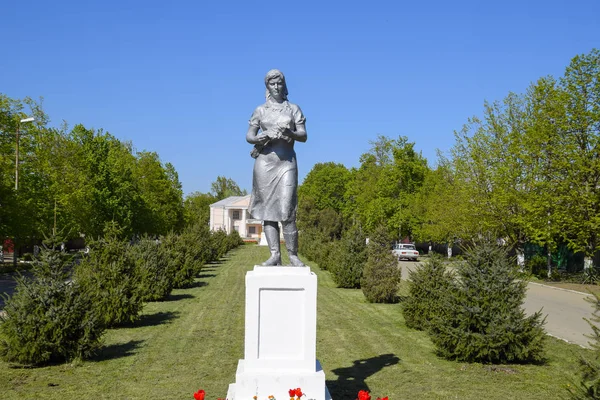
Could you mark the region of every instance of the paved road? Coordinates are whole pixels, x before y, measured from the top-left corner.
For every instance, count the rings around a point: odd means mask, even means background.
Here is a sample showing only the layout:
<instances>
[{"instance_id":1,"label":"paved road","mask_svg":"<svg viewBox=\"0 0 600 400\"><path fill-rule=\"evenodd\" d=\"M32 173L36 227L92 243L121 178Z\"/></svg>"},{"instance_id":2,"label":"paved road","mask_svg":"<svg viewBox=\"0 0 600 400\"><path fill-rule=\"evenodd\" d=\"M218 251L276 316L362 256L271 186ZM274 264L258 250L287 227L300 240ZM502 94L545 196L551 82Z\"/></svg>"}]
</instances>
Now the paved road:
<instances>
[{"instance_id":1,"label":"paved road","mask_svg":"<svg viewBox=\"0 0 600 400\"><path fill-rule=\"evenodd\" d=\"M583 318L592 318L593 308L591 304L584 300L588 295L577 292L552 287L535 283L529 283L528 286L527 296L524 305L525 312L529 315L541 309L543 315L546 315L546 323L545 328L548 334L571 343L574 343L585 347L589 347L589 339L584 335L593 333L591 328ZM402 269L402 278L407 280L409 271L415 268L418 263L416 262L401 261L400 265Z\"/></svg>"}]
</instances>

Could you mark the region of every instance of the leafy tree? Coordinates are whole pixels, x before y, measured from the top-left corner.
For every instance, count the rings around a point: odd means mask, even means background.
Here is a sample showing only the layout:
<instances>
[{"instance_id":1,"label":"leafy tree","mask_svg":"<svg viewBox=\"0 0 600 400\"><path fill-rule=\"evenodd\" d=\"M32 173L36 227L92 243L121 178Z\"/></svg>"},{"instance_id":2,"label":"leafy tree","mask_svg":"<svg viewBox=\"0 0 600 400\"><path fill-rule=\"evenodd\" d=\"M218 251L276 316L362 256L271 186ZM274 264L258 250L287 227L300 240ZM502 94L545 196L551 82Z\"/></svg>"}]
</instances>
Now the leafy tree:
<instances>
[{"instance_id":1,"label":"leafy tree","mask_svg":"<svg viewBox=\"0 0 600 400\"><path fill-rule=\"evenodd\" d=\"M347 204L344 214L347 220L357 219L367 232L372 232L379 224L385 224L390 232L398 232L398 236L410 236L420 216L410 214L411 204L418 189L422 184L428 169L426 159L414 150L414 143L410 143L407 138L402 136L394 140L380 135L376 142L371 142L372 146L371 150L360 157L361 164L359 168L352 171L352 180L347 184L346 199Z\"/></svg>"},{"instance_id":2,"label":"leafy tree","mask_svg":"<svg viewBox=\"0 0 600 400\"><path fill-rule=\"evenodd\" d=\"M211 193L217 200L221 200L228 197L233 196L242 196L247 195L247 191L240 188L235 181L230 178L227 178L223 176L217 176L216 181L211 184Z\"/></svg>"},{"instance_id":3,"label":"leafy tree","mask_svg":"<svg viewBox=\"0 0 600 400\"><path fill-rule=\"evenodd\" d=\"M184 217L185 225L203 224L208 226L210 222L210 205L218 201L216 197L209 193L193 192L186 197L184 203Z\"/></svg>"},{"instance_id":4,"label":"leafy tree","mask_svg":"<svg viewBox=\"0 0 600 400\"><path fill-rule=\"evenodd\" d=\"M164 166L161 162L157 153L153 152L139 152L136 157L134 173L134 178L141 197L141 207L137 210L134 225L134 232L145 233L157 235L180 229L183 224L183 207L181 186L177 174L172 165L168 163Z\"/></svg>"},{"instance_id":5,"label":"leafy tree","mask_svg":"<svg viewBox=\"0 0 600 400\"><path fill-rule=\"evenodd\" d=\"M298 189L299 204L307 199L313 203L315 210L331 209L339 213L342 211L345 205L344 195L347 184L350 178L350 172L344 165L331 162L315 164Z\"/></svg>"},{"instance_id":6,"label":"leafy tree","mask_svg":"<svg viewBox=\"0 0 600 400\"><path fill-rule=\"evenodd\" d=\"M564 199L559 206L563 208L554 212L565 211L557 216L560 228L564 234L563 238L573 250L583 252L589 257L593 257L598 247L598 227L600 223L600 152L600 50L594 48L591 52L574 57L559 82L564 107L559 115L550 115L552 125L561 139L561 143L568 151L564 169L565 175L555 175L555 179L563 183L561 194Z\"/></svg>"}]
</instances>

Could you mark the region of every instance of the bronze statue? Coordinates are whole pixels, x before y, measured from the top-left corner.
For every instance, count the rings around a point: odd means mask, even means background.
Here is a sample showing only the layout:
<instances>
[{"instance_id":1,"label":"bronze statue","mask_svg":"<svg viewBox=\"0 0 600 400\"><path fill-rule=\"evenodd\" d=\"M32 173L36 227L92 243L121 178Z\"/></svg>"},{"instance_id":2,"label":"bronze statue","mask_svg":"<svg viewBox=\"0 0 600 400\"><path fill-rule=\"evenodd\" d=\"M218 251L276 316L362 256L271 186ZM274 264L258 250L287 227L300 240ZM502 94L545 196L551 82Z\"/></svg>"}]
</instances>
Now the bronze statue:
<instances>
[{"instance_id":1,"label":"bronze statue","mask_svg":"<svg viewBox=\"0 0 600 400\"><path fill-rule=\"evenodd\" d=\"M308 139L305 127L305 118L300 108L287 100L288 93L284 75L279 70L273 69L265 76L266 94L266 102L255 109L250 119L246 140L255 146L250 155L255 158L253 173L253 185L249 208L249 212L253 217L264 221L264 231L272 256L262 264L268 266L281 265L279 221L282 225L284 238L291 265L296 266L305 266L298 257L298 234L296 222L298 174L294 145L296 141L304 142Z\"/></svg>"}]
</instances>

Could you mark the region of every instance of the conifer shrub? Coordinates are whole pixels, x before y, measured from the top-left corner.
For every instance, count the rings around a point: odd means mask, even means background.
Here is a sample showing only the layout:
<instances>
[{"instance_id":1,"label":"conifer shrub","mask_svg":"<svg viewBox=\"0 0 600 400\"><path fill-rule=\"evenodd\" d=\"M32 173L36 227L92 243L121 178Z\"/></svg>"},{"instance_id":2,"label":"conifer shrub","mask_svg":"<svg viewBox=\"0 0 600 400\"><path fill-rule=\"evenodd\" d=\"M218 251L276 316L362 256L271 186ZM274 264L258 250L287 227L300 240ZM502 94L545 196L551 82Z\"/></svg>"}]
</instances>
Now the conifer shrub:
<instances>
[{"instance_id":1,"label":"conifer shrub","mask_svg":"<svg viewBox=\"0 0 600 400\"><path fill-rule=\"evenodd\" d=\"M309 228L299 232L299 252L309 260L317 263L322 270L327 270L328 266L327 260L332 249L331 243L331 239L316 228Z\"/></svg>"},{"instance_id":2,"label":"conifer shrub","mask_svg":"<svg viewBox=\"0 0 600 400\"><path fill-rule=\"evenodd\" d=\"M223 230L219 230L212 233L212 245L216 252L214 259L209 261L214 261L218 260L224 256L227 252L229 250L228 247L227 233Z\"/></svg>"},{"instance_id":3,"label":"conifer shrub","mask_svg":"<svg viewBox=\"0 0 600 400\"><path fill-rule=\"evenodd\" d=\"M401 270L398 266L398 262L392 251L391 240L385 227L382 225L377 227L371 236L367 248L367 261L364 267L361 282L361 288L367 300L373 303L391 303L396 301L398 288L401 278Z\"/></svg>"},{"instance_id":4,"label":"conifer shrub","mask_svg":"<svg viewBox=\"0 0 600 400\"><path fill-rule=\"evenodd\" d=\"M191 286L194 282L195 277L200 270L201 264L197 259L197 249L202 247L202 243L197 242L198 237L194 232L193 227L188 227L180 234L170 233L162 238L163 249L167 262L167 268L172 281L173 288L185 288Z\"/></svg>"},{"instance_id":5,"label":"conifer shrub","mask_svg":"<svg viewBox=\"0 0 600 400\"><path fill-rule=\"evenodd\" d=\"M229 234L227 239L228 243L228 251L232 250L242 245L244 245L244 241L243 240L237 231L234 230Z\"/></svg>"},{"instance_id":6,"label":"conifer shrub","mask_svg":"<svg viewBox=\"0 0 600 400\"><path fill-rule=\"evenodd\" d=\"M169 267L165 246L159 241L152 239L148 236L144 236L134 244L128 247L128 255L134 263L135 273L139 279L138 294L142 301L156 301L165 300L172 291L174 282L174 276L173 272Z\"/></svg>"},{"instance_id":7,"label":"conifer shrub","mask_svg":"<svg viewBox=\"0 0 600 400\"><path fill-rule=\"evenodd\" d=\"M580 400L587 399L600 399L600 328L596 323L600 323L600 295L597 293L590 293L594 296L584 299L593 304L594 310L591 320L586 319L592 329L592 334L588 336L593 341L589 342L592 349L591 356L580 356L579 361L579 368L580 382L576 383L573 387L569 387L571 398Z\"/></svg>"},{"instance_id":8,"label":"conifer shrub","mask_svg":"<svg viewBox=\"0 0 600 400\"><path fill-rule=\"evenodd\" d=\"M100 316L107 327L111 327L138 320L143 306L140 289L140 277L136 272L136 265L128 249L129 243L119 239L120 233L118 227L112 226L106 232L104 238L90 243L90 252L75 269L74 280L89 293L93 301L94 309Z\"/></svg>"},{"instance_id":9,"label":"conifer shrub","mask_svg":"<svg viewBox=\"0 0 600 400\"><path fill-rule=\"evenodd\" d=\"M43 246L39 255L33 262L32 271L33 278L21 276L17 279L17 287L12 297L6 297L5 315L0 317L0 355L6 361L29 365L41 365L53 362L69 361L76 358L83 359L90 357L101 345L101 339L105 329L100 317L94 310L90 296L78 283L69 280L69 267L66 254L56 249L55 244L60 243L53 238Z\"/></svg>"},{"instance_id":10,"label":"conifer shrub","mask_svg":"<svg viewBox=\"0 0 600 400\"><path fill-rule=\"evenodd\" d=\"M332 242L327 262L327 268L331 273L334 281L338 287L345 288L360 288L361 280L364 266L367 260L367 251L366 238L360 227L352 227L343 233L342 238L338 241Z\"/></svg>"},{"instance_id":11,"label":"conifer shrub","mask_svg":"<svg viewBox=\"0 0 600 400\"><path fill-rule=\"evenodd\" d=\"M447 271L442 258L440 255L432 255L426 262L417 266L417 268L410 272L409 285L409 294L403 304L403 314L407 326L414 329L423 330L427 330L431 321L445 311L444 308L445 297L453 288L453 275Z\"/></svg>"},{"instance_id":12,"label":"conifer shrub","mask_svg":"<svg viewBox=\"0 0 600 400\"><path fill-rule=\"evenodd\" d=\"M457 265L457 282L444 298L446 308L429 324L429 334L440 355L449 359L471 362L496 363L522 363L543 361L544 353L545 333L543 327L545 321L540 311L527 317L522 307L525 298L527 282L517 280L518 270L516 263L509 258L507 250L489 241L466 250L463 262Z\"/></svg>"}]
</instances>

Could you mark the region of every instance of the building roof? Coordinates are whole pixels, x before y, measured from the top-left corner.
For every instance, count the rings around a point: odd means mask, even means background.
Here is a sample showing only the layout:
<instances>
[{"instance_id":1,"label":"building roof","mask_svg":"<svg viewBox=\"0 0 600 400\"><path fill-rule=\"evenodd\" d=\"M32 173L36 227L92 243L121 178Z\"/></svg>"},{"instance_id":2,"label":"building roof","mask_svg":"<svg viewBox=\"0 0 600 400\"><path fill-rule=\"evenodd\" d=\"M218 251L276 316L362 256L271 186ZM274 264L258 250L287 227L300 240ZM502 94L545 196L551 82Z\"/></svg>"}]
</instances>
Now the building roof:
<instances>
[{"instance_id":1,"label":"building roof","mask_svg":"<svg viewBox=\"0 0 600 400\"><path fill-rule=\"evenodd\" d=\"M232 207L247 208L249 204L250 194L245 196L232 196L221 200L217 202L210 205L211 208L228 208Z\"/></svg>"}]
</instances>

